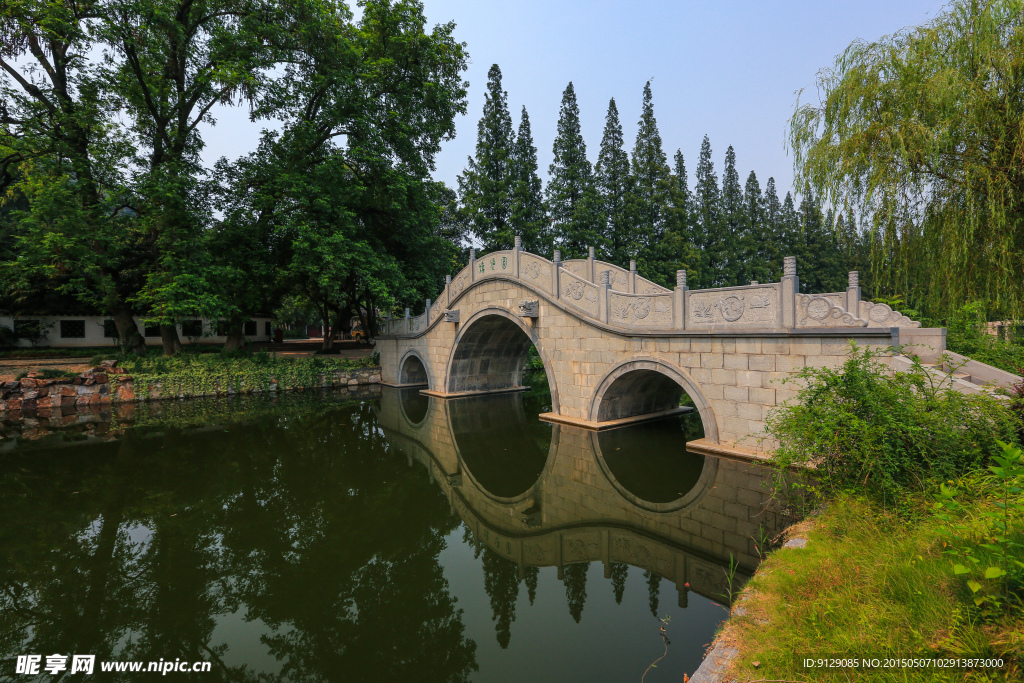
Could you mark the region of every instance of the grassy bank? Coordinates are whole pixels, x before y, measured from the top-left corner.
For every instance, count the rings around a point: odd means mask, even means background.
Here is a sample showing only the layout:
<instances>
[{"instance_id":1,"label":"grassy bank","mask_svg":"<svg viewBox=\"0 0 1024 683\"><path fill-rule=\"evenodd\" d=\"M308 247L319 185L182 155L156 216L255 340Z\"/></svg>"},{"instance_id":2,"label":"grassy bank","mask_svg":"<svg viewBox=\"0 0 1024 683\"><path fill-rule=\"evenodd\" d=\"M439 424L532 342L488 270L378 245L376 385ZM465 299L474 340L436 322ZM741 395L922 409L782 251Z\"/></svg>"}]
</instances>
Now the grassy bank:
<instances>
[{"instance_id":1,"label":"grassy bank","mask_svg":"<svg viewBox=\"0 0 1024 683\"><path fill-rule=\"evenodd\" d=\"M783 548L770 555L746 587L745 616L732 618L725 633L741 650L731 669L737 680L852 681L1021 680L1024 651L1024 613L1019 609L992 609L976 605L966 576L954 573L958 558L949 554L957 542L977 546L985 540L979 535L986 527L981 511L994 509L994 499L977 499L953 522L967 524L961 532L936 515L931 498L921 497L907 503L912 514L899 514L870 499L845 493L834 496L824 511L798 531L810 541L805 548ZM1003 658L1004 669L938 669L921 667L877 668L810 668L803 665L804 658L867 659L889 657ZM1024 562L1024 554L1018 546L1010 557Z\"/></svg>"},{"instance_id":2,"label":"grassy bank","mask_svg":"<svg viewBox=\"0 0 1024 683\"><path fill-rule=\"evenodd\" d=\"M809 539L805 548L783 548L771 554L745 589L744 613L728 622L721 637L740 651L730 667L736 680L847 681L1021 680L1024 657L1024 470L1020 448L1023 404L986 395L966 396L936 382L920 365L906 373L889 374L874 353L854 347L842 369L807 368L795 380L801 387L796 401L772 414L767 428L780 444L776 452L778 495L789 495L794 481L780 476L794 466L808 467L791 501L810 501L820 511L794 532ZM1003 668L934 668L926 664L885 666L887 658L1002 658ZM807 667L805 659L839 660L840 667ZM873 669L864 663L879 660Z\"/></svg>"},{"instance_id":3,"label":"grassy bank","mask_svg":"<svg viewBox=\"0 0 1024 683\"><path fill-rule=\"evenodd\" d=\"M225 392L246 393L267 391L273 386L280 390L342 385L347 382L346 372L376 366L380 361L376 354L356 359L336 358L318 356L310 358L282 358L264 352L227 354L223 353L202 354L185 352L172 357L166 357L159 353L151 353L144 356L118 356L120 368L133 377L136 395L146 396L158 385L163 395L206 395Z\"/></svg>"}]
</instances>

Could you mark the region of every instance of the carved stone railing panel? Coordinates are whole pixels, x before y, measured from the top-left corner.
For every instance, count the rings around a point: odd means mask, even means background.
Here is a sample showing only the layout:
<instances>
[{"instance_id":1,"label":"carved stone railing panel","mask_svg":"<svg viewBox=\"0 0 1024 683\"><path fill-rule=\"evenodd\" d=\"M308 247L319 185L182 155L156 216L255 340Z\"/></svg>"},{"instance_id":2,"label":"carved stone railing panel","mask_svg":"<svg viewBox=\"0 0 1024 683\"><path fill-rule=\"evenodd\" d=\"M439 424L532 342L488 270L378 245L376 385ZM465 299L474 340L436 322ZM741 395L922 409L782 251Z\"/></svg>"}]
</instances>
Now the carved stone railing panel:
<instances>
[{"instance_id":1,"label":"carved stone railing panel","mask_svg":"<svg viewBox=\"0 0 1024 683\"><path fill-rule=\"evenodd\" d=\"M443 296L443 289L441 295L440 293L438 300L433 303L430 310L429 321L434 321L442 314L446 307L445 303L441 299Z\"/></svg>"},{"instance_id":2,"label":"carved stone railing panel","mask_svg":"<svg viewBox=\"0 0 1024 683\"><path fill-rule=\"evenodd\" d=\"M568 272L560 275L560 284L561 288L560 299L564 302L598 319L600 313L599 290L597 286L587 280Z\"/></svg>"},{"instance_id":3,"label":"carved stone railing panel","mask_svg":"<svg viewBox=\"0 0 1024 683\"><path fill-rule=\"evenodd\" d=\"M867 327L894 327L917 328L921 327L921 322L913 320L885 304L860 301L859 317L867 321Z\"/></svg>"},{"instance_id":4,"label":"carved stone railing panel","mask_svg":"<svg viewBox=\"0 0 1024 683\"><path fill-rule=\"evenodd\" d=\"M840 292L838 293L825 293L816 295L827 299L835 306L845 308L847 304L847 292Z\"/></svg>"},{"instance_id":5,"label":"carved stone railing panel","mask_svg":"<svg viewBox=\"0 0 1024 683\"><path fill-rule=\"evenodd\" d=\"M701 329L713 327L749 327L774 328L779 327L781 296L781 284L768 284L751 286L691 291L686 291L686 328L691 329Z\"/></svg>"},{"instance_id":6,"label":"carved stone railing panel","mask_svg":"<svg viewBox=\"0 0 1024 683\"><path fill-rule=\"evenodd\" d=\"M643 277L637 276L636 281L636 293L641 294L654 294L669 293L672 291L668 289L650 281Z\"/></svg>"},{"instance_id":7,"label":"carved stone railing panel","mask_svg":"<svg viewBox=\"0 0 1024 683\"><path fill-rule=\"evenodd\" d=\"M410 318L410 333L415 334L425 331L429 325L428 311L426 313Z\"/></svg>"},{"instance_id":8,"label":"carved stone railing panel","mask_svg":"<svg viewBox=\"0 0 1024 683\"><path fill-rule=\"evenodd\" d=\"M609 293L609 304L608 323L623 327L636 327L652 329L664 329L668 330L673 328L673 295L669 293L653 295L635 294L625 294L613 291Z\"/></svg>"},{"instance_id":9,"label":"carved stone railing panel","mask_svg":"<svg viewBox=\"0 0 1024 683\"><path fill-rule=\"evenodd\" d=\"M797 327L804 328L833 327L867 327L867 321L854 317L844 307L834 305L828 298L818 295L798 294L796 298L797 312Z\"/></svg>"},{"instance_id":10,"label":"carved stone railing panel","mask_svg":"<svg viewBox=\"0 0 1024 683\"><path fill-rule=\"evenodd\" d=\"M562 262L562 270L573 274L583 279L588 279L588 261L584 259L573 259Z\"/></svg>"},{"instance_id":11,"label":"carved stone railing panel","mask_svg":"<svg viewBox=\"0 0 1024 683\"><path fill-rule=\"evenodd\" d=\"M475 263L476 271L474 274L476 280L499 276L510 276L515 277L515 269L514 256L512 251L496 251L478 258Z\"/></svg>"},{"instance_id":12,"label":"carved stone railing panel","mask_svg":"<svg viewBox=\"0 0 1024 683\"><path fill-rule=\"evenodd\" d=\"M520 256L520 279L525 282L549 294L553 294L554 290L552 284L552 263L546 259L535 255L523 252Z\"/></svg>"},{"instance_id":13,"label":"carved stone railing panel","mask_svg":"<svg viewBox=\"0 0 1024 683\"><path fill-rule=\"evenodd\" d=\"M609 271L609 279L612 291L625 292L630 292L630 285L629 280L633 274L629 270L607 262L595 260L594 268L597 275L604 271ZM595 276L595 279L599 280L599 276Z\"/></svg>"},{"instance_id":14,"label":"carved stone railing panel","mask_svg":"<svg viewBox=\"0 0 1024 683\"><path fill-rule=\"evenodd\" d=\"M451 295L453 301L471 284L472 278L469 266L467 266L460 271L457 275L453 277L450 289Z\"/></svg>"}]
</instances>

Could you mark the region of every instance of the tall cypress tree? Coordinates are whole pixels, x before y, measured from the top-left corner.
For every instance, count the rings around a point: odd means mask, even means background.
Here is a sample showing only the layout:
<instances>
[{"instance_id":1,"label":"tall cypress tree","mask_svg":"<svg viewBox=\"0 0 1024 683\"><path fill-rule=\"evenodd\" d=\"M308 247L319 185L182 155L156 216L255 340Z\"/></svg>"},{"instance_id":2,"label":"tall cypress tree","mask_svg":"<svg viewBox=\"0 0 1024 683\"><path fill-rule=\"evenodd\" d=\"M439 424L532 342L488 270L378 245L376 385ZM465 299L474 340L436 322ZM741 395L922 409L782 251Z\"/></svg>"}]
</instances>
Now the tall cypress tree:
<instances>
[{"instance_id":1,"label":"tall cypress tree","mask_svg":"<svg viewBox=\"0 0 1024 683\"><path fill-rule=\"evenodd\" d=\"M573 85L570 81L563 94L556 136L553 146L554 159L549 168L550 180L547 187L547 195L549 210L554 223L555 242L563 250L565 258L583 257L587 252L588 246L601 246L599 200L594 183L592 167L586 155L586 147L581 131L578 105Z\"/></svg>"},{"instance_id":2,"label":"tall cypress tree","mask_svg":"<svg viewBox=\"0 0 1024 683\"><path fill-rule=\"evenodd\" d=\"M638 260L642 262L650 257L652 248L659 243L664 235L666 216L669 204L669 181L670 171L655 117L650 82L644 86L642 111L632 157L632 173L634 180L634 214L636 218L636 229L641 249Z\"/></svg>"},{"instance_id":3,"label":"tall cypress tree","mask_svg":"<svg viewBox=\"0 0 1024 683\"><path fill-rule=\"evenodd\" d=\"M542 191L542 183L538 175L537 151L534 145L528 113L524 105L521 114L521 119L513 148L511 163L512 196L511 207L511 223L513 232L522 236L524 249L537 253L548 253L550 244L547 216Z\"/></svg>"},{"instance_id":4,"label":"tall cypress tree","mask_svg":"<svg viewBox=\"0 0 1024 683\"><path fill-rule=\"evenodd\" d=\"M748 256L747 252L749 247L747 237L744 233L745 222L743 200L743 195L736 166L736 158L734 148L730 145L726 151L722 182L722 267L720 282L727 285L737 285L748 284L743 281L744 265Z\"/></svg>"},{"instance_id":5,"label":"tall cypress tree","mask_svg":"<svg viewBox=\"0 0 1024 683\"><path fill-rule=\"evenodd\" d=\"M658 283L670 288L675 287L675 274L677 270L692 271L699 262L699 253L694 245L694 238L691 217L692 198L689 191L685 162L681 151L677 150L674 156L674 170L669 179L668 206L664 221L665 227L663 237L651 250L651 255L646 264L645 276Z\"/></svg>"},{"instance_id":6,"label":"tall cypress tree","mask_svg":"<svg viewBox=\"0 0 1024 683\"><path fill-rule=\"evenodd\" d=\"M766 280L774 282L779 281L782 275L783 257L790 254L786 253L786 246L782 217L782 205L779 199L774 178L770 177L767 182L764 195L765 249L766 259L769 265L769 274Z\"/></svg>"},{"instance_id":7,"label":"tall cypress tree","mask_svg":"<svg viewBox=\"0 0 1024 683\"><path fill-rule=\"evenodd\" d=\"M702 287L712 287L721 283L722 264L719 255L724 244L721 221L721 200L717 177L714 171L709 138L705 134L702 144L696 172L696 181L693 212L696 236L695 243L700 253L700 260L695 285Z\"/></svg>"},{"instance_id":8,"label":"tall cypress tree","mask_svg":"<svg viewBox=\"0 0 1024 683\"><path fill-rule=\"evenodd\" d=\"M606 121L598 159L595 168L596 186L600 196L602 212L604 219L604 237L605 255L611 263L623 264L636 256L639 247L635 232L635 226L630 214L633 185L628 154L624 148L623 134L615 99L611 98L606 116Z\"/></svg>"},{"instance_id":9,"label":"tall cypress tree","mask_svg":"<svg viewBox=\"0 0 1024 683\"><path fill-rule=\"evenodd\" d=\"M483 114L478 124L478 135L475 158L469 157L467 168L459 179L460 199L473 231L486 251L511 248L513 244L514 231L511 225L513 181L510 168L514 141L511 118L507 105L507 95L502 89L500 67L494 63L488 73L488 82Z\"/></svg>"},{"instance_id":10,"label":"tall cypress tree","mask_svg":"<svg viewBox=\"0 0 1024 683\"><path fill-rule=\"evenodd\" d=\"M741 283L752 280L763 282L771 281L772 272L771 267L772 260L771 249L772 236L766 218L765 203L755 171L751 171L745 183L743 195L746 239L745 244L746 250L745 265Z\"/></svg>"}]
</instances>

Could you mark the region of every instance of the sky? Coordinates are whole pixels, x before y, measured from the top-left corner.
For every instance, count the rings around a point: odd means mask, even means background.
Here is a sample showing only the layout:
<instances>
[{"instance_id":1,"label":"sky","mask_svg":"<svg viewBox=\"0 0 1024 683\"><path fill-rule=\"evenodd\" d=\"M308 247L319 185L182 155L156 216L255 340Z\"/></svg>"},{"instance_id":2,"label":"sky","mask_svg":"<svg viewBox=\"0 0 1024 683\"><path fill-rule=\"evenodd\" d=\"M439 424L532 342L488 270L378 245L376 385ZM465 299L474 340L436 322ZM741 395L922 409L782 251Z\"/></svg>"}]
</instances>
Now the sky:
<instances>
[{"instance_id":1,"label":"sky","mask_svg":"<svg viewBox=\"0 0 1024 683\"><path fill-rule=\"evenodd\" d=\"M909 26L923 24L939 14L944 3L933 0L728 1L526 0L423 0L430 25L455 21L455 38L466 43L471 62L465 77L469 83L468 114L457 119L457 137L445 144L436 159L434 178L454 187L476 145L476 125L482 113L488 70L494 62L500 66L515 127L524 104L529 114L542 178L547 179L562 93L571 80L577 94L589 159L597 159L609 98L616 98L628 151L633 149L645 81L652 81L654 109L666 154L670 160L677 149L683 151L691 184L703 135L708 134L719 179L727 146L734 146L741 183L753 169L763 187L772 175L782 195L792 187L792 160L786 149L786 125L794 111L798 91L804 88L803 102L816 103L815 75L856 39L875 40ZM247 122L245 110L220 111L218 126L205 134L205 160L238 156L254 149L259 129Z\"/></svg>"}]
</instances>

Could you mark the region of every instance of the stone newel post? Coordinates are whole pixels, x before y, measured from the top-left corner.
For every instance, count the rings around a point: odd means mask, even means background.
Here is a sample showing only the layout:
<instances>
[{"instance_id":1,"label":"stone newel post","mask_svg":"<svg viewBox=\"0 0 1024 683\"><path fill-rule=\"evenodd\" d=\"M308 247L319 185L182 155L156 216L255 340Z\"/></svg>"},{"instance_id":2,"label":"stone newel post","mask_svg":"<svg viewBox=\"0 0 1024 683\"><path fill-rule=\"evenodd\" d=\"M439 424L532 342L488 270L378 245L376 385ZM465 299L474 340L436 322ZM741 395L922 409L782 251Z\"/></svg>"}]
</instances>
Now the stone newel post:
<instances>
[{"instance_id":1,"label":"stone newel post","mask_svg":"<svg viewBox=\"0 0 1024 683\"><path fill-rule=\"evenodd\" d=\"M859 317L859 305L861 298L861 289L859 285L859 271L850 271L848 274L848 282L846 306L847 311L854 317Z\"/></svg>"},{"instance_id":2,"label":"stone newel post","mask_svg":"<svg viewBox=\"0 0 1024 683\"><path fill-rule=\"evenodd\" d=\"M590 282L594 282L596 283L594 266L595 256L595 248L592 246L588 247L587 270L587 278Z\"/></svg>"},{"instance_id":3,"label":"stone newel post","mask_svg":"<svg viewBox=\"0 0 1024 683\"><path fill-rule=\"evenodd\" d=\"M561 254L560 250L555 250L553 255L552 278L552 286L554 290L555 299L561 299L560 280L561 258Z\"/></svg>"},{"instance_id":4,"label":"stone newel post","mask_svg":"<svg viewBox=\"0 0 1024 683\"><path fill-rule=\"evenodd\" d=\"M608 320L610 283L610 271L606 270L600 272L600 281L598 286L599 312L600 321L607 324Z\"/></svg>"},{"instance_id":5,"label":"stone newel post","mask_svg":"<svg viewBox=\"0 0 1024 683\"><path fill-rule=\"evenodd\" d=\"M676 275L676 286L673 293L674 301L674 311L675 325L676 329L686 329L686 309L685 311L687 284L687 272L684 270L677 270Z\"/></svg>"},{"instance_id":6,"label":"stone newel post","mask_svg":"<svg viewBox=\"0 0 1024 683\"><path fill-rule=\"evenodd\" d=\"M445 295L446 307L450 306L451 300L451 275L446 275L445 291Z\"/></svg>"},{"instance_id":7,"label":"stone newel post","mask_svg":"<svg viewBox=\"0 0 1024 683\"><path fill-rule=\"evenodd\" d=\"M796 327L796 295L799 290L799 280L797 275L796 256L786 256L784 260L784 272L782 280L782 297L780 309L781 315L781 324L783 328L791 329Z\"/></svg>"},{"instance_id":8,"label":"stone newel post","mask_svg":"<svg viewBox=\"0 0 1024 683\"><path fill-rule=\"evenodd\" d=\"M637 273L636 260L631 259L629 263L630 276L629 276L627 284L627 292L632 293L636 293Z\"/></svg>"},{"instance_id":9,"label":"stone newel post","mask_svg":"<svg viewBox=\"0 0 1024 683\"><path fill-rule=\"evenodd\" d=\"M426 322L426 326L429 326L431 319L431 310L432 300L428 298L426 300L425 308Z\"/></svg>"},{"instance_id":10,"label":"stone newel post","mask_svg":"<svg viewBox=\"0 0 1024 683\"><path fill-rule=\"evenodd\" d=\"M520 257L522 250L522 237L518 235L514 238L513 261L513 272L516 278L519 279L521 275L520 266Z\"/></svg>"},{"instance_id":11,"label":"stone newel post","mask_svg":"<svg viewBox=\"0 0 1024 683\"><path fill-rule=\"evenodd\" d=\"M470 276L470 283L474 282L476 279L476 249L471 247L470 252L469 264Z\"/></svg>"},{"instance_id":12,"label":"stone newel post","mask_svg":"<svg viewBox=\"0 0 1024 683\"><path fill-rule=\"evenodd\" d=\"M404 331L407 335L411 330L411 323L410 308L406 306L405 310L404 321Z\"/></svg>"}]
</instances>

